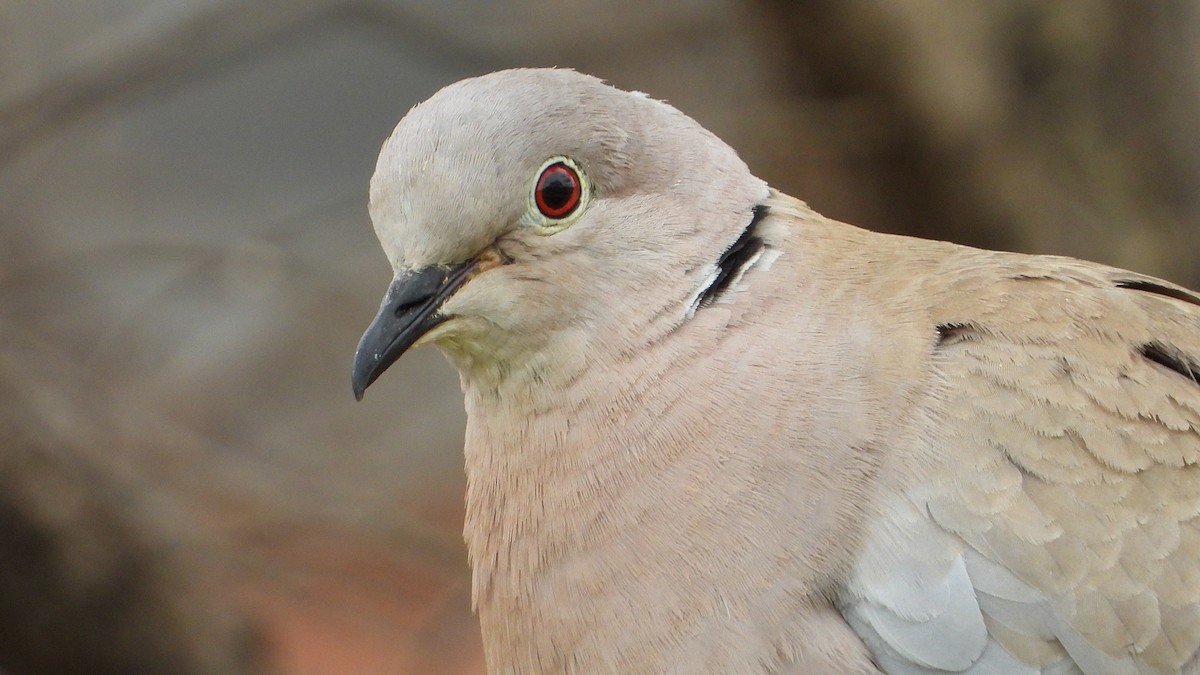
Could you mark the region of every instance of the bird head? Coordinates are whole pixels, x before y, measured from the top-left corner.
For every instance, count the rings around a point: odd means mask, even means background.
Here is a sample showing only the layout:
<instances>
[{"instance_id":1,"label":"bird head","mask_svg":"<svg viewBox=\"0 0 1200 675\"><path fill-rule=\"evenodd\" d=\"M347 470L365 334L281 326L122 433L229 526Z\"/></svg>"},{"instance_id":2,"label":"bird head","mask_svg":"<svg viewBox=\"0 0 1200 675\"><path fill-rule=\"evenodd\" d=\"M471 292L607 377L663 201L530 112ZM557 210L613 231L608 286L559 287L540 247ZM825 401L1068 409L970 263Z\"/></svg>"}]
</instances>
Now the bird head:
<instances>
[{"instance_id":1,"label":"bird head","mask_svg":"<svg viewBox=\"0 0 1200 675\"><path fill-rule=\"evenodd\" d=\"M587 75L561 69L517 69L456 82L410 110L383 146L370 187L370 213L379 240L396 273L377 316L362 338L354 361L353 386L357 397L404 352L418 343L436 343L463 372L498 376L556 353L635 348L637 343L673 329L687 318L721 254L738 238L767 189L727 145L676 109L639 93L623 92Z\"/></svg>"}]
</instances>

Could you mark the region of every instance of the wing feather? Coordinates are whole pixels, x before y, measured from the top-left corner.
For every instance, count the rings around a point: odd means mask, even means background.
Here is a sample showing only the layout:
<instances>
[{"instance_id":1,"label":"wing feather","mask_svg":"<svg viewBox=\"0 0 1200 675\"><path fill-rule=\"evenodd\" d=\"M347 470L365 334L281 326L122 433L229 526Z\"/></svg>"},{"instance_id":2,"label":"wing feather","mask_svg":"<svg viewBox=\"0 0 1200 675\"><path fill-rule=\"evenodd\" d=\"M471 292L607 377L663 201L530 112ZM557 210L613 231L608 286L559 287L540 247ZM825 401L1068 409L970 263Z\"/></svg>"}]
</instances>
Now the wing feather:
<instances>
[{"instance_id":1,"label":"wing feather","mask_svg":"<svg viewBox=\"0 0 1200 675\"><path fill-rule=\"evenodd\" d=\"M843 598L843 611L889 672L1007 672L1121 674L1200 672L1200 388L1193 369L1200 363L1200 297L1167 283L1079 261L967 251L948 256L925 292L935 302L930 329L933 343L928 426L907 453L914 477L869 537ZM979 613L987 636L949 659L932 663L928 645L955 638L935 618L905 617L895 603L881 603L880 569L924 565L931 557L962 562L942 569L942 587L926 580L908 590L960 588L955 600ZM889 541L897 527L919 532L920 526L886 515L911 509L938 531L922 535L930 550L915 546L881 555L870 542ZM901 577L890 581L886 595L903 598ZM908 620L901 632L892 626L898 618Z\"/></svg>"},{"instance_id":2,"label":"wing feather","mask_svg":"<svg viewBox=\"0 0 1200 675\"><path fill-rule=\"evenodd\" d=\"M1145 355L1145 344L1167 344L1191 364L1200 353L1200 306L1179 297L1119 286L1108 269L1070 260L1013 258L1014 263L1040 267L1037 273L1009 270L982 294L1003 300L944 310L972 314L938 320L967 323L976 328L971 340L940 346L935 356L945 402L945 457L952 463L964 454L1003 459L1021 475L1017 486L1003 468L980 472L963 482L972 487L946 490L931 497L942 513L964 510L985 518L970 523L945 518L939 523L993 567L972 558L981 586L1009 592L1003 602L1049 614L1035 627L991 600L981 602L984 614L1016 635L993 635L1019 653L1018 636L1043 637L1046 629L1084 673L1179 672L1196 658L1200 643L1194 625L1200 561L1189 554L1200 542L1196 494L1200 494L1200 385ZM1013 581L996 588L996 565L1047 599L1027 595L1014 602ZM987 486L1004 492L1004 499L976 494ZM985 466L987 460L971 459L970 466ZM1168 482L1175 488L1166 493L1159 489Z\"/></svg>"}]
</instances>

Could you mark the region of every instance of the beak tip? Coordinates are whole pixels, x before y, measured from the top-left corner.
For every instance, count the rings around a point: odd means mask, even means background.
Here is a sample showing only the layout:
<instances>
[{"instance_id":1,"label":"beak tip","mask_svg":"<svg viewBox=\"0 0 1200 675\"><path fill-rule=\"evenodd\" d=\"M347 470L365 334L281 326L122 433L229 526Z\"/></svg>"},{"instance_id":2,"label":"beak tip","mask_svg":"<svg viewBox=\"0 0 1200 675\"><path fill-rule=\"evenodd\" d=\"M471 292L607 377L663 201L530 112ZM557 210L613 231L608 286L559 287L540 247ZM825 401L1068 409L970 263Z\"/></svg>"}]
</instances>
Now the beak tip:
<instances>
[{"instance_id":1,"label":"beak tip","mask_svg":"<svg viewBox=\"0 0 1200 675\"><path fill-rule=\"evenodd\" d=\"M376 378L375 374L362 367L361 363L357 358L351 379L352 391L356 401L361 401L366 391Z\"/></svg>"}]
</instances>

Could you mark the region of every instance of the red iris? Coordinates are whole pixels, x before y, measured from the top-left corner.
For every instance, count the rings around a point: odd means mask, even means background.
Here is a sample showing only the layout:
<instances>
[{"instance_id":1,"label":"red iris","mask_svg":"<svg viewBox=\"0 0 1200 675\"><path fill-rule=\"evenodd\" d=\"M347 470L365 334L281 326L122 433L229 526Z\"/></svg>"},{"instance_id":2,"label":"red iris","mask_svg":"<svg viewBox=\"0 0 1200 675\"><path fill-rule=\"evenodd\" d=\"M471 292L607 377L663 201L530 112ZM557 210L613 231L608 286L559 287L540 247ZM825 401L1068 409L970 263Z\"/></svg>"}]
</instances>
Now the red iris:
<instances>
[{"instance_id":1,"label":"red iris","mask_svg":"<svg viewBox=\"0 0 1200 675\"><path fill-rule=\"evenodd\" d=\"M571 214L581 202L582 186L577 171L561 160L546 167L538 178L534 192L535 201L539 211L548 218L561 219Z\"/></svg>"}]
</instances>

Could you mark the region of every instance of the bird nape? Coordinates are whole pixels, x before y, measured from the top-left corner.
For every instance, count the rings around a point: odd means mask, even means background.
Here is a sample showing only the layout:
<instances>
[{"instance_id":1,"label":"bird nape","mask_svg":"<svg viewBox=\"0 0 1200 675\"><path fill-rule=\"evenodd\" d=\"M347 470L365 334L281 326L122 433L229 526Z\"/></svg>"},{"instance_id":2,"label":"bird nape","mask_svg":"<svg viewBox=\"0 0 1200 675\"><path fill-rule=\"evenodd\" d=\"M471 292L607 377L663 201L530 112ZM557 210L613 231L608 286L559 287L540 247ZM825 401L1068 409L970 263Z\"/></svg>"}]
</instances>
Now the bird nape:
<instances>
[{"instance_id":1,"label":"bird nape","mask_svg":"<svg viewBox=\"0 0 1200 675\"><path fill-rule=\"evenodd\" d=\"M756 179L732 149L672 106L569 70L508 70L452 84L408 113L382 148L370 190L371 220L397 276L355 357L354 386L357 395L414 344L436 344L460 371L468 416L464 453L468 478L465 532L488 665L493 672L966 673L1198 673L1200 639L1200 298L1168 282L1084 261L996 252L867 231L830 220Z\"/></svg>"}]
</instances>

